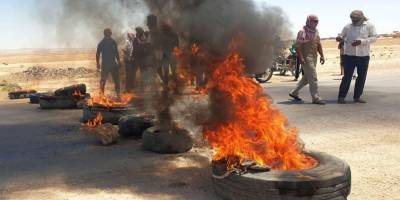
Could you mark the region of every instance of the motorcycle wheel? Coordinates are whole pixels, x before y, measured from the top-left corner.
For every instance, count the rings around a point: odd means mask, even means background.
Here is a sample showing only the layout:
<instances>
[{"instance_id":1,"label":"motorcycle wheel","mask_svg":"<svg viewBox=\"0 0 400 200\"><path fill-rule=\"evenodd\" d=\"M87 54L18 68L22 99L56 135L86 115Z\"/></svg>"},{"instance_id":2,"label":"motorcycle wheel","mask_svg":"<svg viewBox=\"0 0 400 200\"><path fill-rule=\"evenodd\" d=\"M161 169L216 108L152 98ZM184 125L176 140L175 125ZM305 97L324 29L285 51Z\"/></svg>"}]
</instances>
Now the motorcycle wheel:
<instances>
[{"instance_id":1,"label":"motorcycle wheel","mask_svg":"<svg viewBox=\"0 0 400 200\"><path fill-rule=\"evenodd\" d=\"M281 71L280 69L280 75L282 76L286 75L287 70L282 69Z\"/></svg>"},{"instance_id":2,"label":"motorcycle wheel","mask_svg":"<svg viewBox=\"0 0 400 200\"><path fill-rule=\"evenodd\" d=\"M265 83L271 79L273 73L271 68L267 68L265 72L260 74L257 74L255 77L256 80L260 83Z\"/></svg>"}]
</instances>

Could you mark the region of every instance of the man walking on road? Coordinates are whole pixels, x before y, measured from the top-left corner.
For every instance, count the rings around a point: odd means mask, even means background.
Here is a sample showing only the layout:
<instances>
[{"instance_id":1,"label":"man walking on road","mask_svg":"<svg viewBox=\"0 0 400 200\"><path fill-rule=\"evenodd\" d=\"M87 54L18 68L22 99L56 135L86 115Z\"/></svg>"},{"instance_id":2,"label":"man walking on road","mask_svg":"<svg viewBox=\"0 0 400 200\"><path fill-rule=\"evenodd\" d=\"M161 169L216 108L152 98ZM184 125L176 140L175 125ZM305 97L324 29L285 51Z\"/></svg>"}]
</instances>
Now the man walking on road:
<instances>
[{"instance_id":1,"label":"man walking on road","mask_svg":"<svg viewBox=\"0 0 400 200\"><path fill-rule=\"evenodd\" d=\"M368 22L368 19L364 16L363 12L359 10L354 10L350 16L352 23L345 26L342 31L341 35L337 37L337 41L344 41L344 75L341 82L338 97L338 104L346 104L345 98L347 95L355 68L357 68L357 72L358 76L355 83L354 94L353 98L355 103L366 103L366 101L361 98L365 84L370 57L370 44L377 40L377 35L376 30L374 25Z\"/></svg>"},{"instance_id":2,"label":"man walking on road","mask_svg":"<svg viewBox=\"0 0 400 200\"><path fill-rule=\"evenodd\" d=\"M292 90L288 95L296 100L303 100L298 96L300 90L308 84L312 98L312 103L322 105L326 104L320 98L318 91L318 81L317 77L316 68L318 53L320 54L320 63L324 65L325 60L320 40L319 32L316 28L318 24L318 17L314 15L309 15L307 18L306 24L303 29L299 31L297 38L296 45L296 51L300 61L304 74L294 90Z\"/></svg>"}]
</instances>

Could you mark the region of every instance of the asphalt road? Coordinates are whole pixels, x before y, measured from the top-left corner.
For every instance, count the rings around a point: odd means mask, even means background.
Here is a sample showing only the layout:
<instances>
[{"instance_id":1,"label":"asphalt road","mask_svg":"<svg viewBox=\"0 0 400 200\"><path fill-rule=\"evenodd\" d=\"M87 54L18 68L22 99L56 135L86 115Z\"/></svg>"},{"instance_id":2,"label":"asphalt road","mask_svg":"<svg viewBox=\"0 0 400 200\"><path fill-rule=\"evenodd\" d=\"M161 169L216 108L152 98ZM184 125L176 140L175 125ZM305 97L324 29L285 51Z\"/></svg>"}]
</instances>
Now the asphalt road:
<instances>
[{"instance_id":1,"label":"asphalt road","mask_svg":"<svg viewBox=\"0 0 400 200\"><path fill-rule=\"evenodd\" d=\"M209 167L209 151L199 147L184 155L159 155L143 151L138 140L122 140L116 146L102 147L95 139L79 132L81 111L77 110L40 110L37 105L31 105L22 100L1 103L0 112L0 199L156 199L217 199L212 189ZM297 127L306 148L330 153L347 161L351 165L353 179L352 192L349 199L395 199L400 197L400 122L400 79L395 76L369 77L364 97L368 100L367 104L352 104L340 105L336 104L338 80L327 79L320 82L320 94L328 103L324 106L311 104L307 86L302 92L305 102L301 103L292 101L287 95L295 83L288 77L273 78L272 82L263 85L275 104L288 118L290 125Z\"/></svg>"}]
</instances>

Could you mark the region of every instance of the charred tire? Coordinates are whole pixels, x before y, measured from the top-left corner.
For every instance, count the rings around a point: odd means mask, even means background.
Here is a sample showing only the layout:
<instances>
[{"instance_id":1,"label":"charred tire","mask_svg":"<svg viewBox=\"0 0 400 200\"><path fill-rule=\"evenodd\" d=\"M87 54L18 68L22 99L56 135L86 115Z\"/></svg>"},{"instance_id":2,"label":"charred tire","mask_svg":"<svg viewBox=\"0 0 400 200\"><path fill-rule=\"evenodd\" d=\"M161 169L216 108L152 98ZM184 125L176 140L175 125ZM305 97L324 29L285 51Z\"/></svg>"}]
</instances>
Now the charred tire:
<instances>
[{"instance_id":1,"label":"charred tire","mask_svg":"<svg viewBox=\"0 0 400 200\"><path fill-rule=\"evenodd\" d=\"M172 131L167 131L161 130L155 126L150 128L149 128L144 132L142 137L143 141L142 145L144 149L154 152L159 153L168 154L179 153L183 153L188 151L192 148L193 144L193 140L188 131L184 129L176 129Z\"/></svg>"},{"instance_id":2,"label":"charred tire","mask_svg":"<svg viewBox=\"0 0 400 200\"><path fill-rule=\"evenodd\" d=\"M137 114L135 115L124 116L119 119L119 134L124 137L128 137L141 138L144 131L149 128L155 125L155 116L153 115L149 115Z\"/></svg>"},{"instance_id":3,"label":"charred tire","mask_svg":"<svg viewBox=\"0 0 400 200\"><path fill-rule=\"evenodd\" d=\"M69 97L59 96L43 96L39 97L39 104L41 109L76 109L77 107L77 100L73 98Z\"/></svg>"},{"instance_id":4,"label":"charred tire","mask_svg":"<svg viewBox=\"0 0 400 200\"><path fill-rule=\"evenodd\" d=\"M263 73L255 75L255 79L260 83L265 83L270 80L273 74L273 72L271 68L267 68L267 70Z\"/></svg>"},{"instance_id":5,"label":"charred tire","mask_svg":"<svg viewBox=\"0 0 400 200\"><path fill-rule=\"evenodd\" d=\"M303 170L295 170L287 171L273 170L269 172L255 173L248 173L240 176L236 174L232 174L224 178L219 178L213 177L213 182L215 191L223 199L236 200L253 199L284 200L301 200L305 199L318 200L332 199L337 200L345 200L349 194L351 189L351 173L350 168L346 163L339 159L326 153L314 152L308 153L319 161L319 165L315 168ZM216 170L214 166L213 171Z\"/></svg>"}]
</instances>

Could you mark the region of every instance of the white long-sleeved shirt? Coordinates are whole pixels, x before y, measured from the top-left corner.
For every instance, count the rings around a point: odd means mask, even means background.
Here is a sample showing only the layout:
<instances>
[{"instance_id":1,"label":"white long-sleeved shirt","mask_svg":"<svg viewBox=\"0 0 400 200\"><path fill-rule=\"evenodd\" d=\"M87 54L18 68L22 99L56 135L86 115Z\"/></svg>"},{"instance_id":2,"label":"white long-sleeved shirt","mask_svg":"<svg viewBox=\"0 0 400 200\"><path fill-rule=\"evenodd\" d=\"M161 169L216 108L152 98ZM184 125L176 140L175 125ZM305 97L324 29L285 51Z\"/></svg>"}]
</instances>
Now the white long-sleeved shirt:
<instances>
[{"instance_id":1,"label":"white long-sleeved shirt","mask_svg":"<svg viewBox=\"0 0 400 200\"><path fill-rule=\"evenodd\" d=\"M125 60L129 60L131 56L133 49L133 44L131 40L127 39L125 42L124 51L124 58Z\"/></svg>"},{"instance_id":2,"label":"white long-sleeved shirt","mask_svg":"<svg viewBox=\"0 0 400 200\"><path fill-rule=\"evenodd\" d=\"M371 23L366 21L360 26L354 26L353 24L349 24L344 27L342 31L341 35L344 40L344 55L355 56L369 56L370 54L370 44L376 41L377 39L377 34L375 26ZM361 44L360 45L355 47L350 44L352 44L354 40L361 40Z\"/></svg>"}]
</instances>

